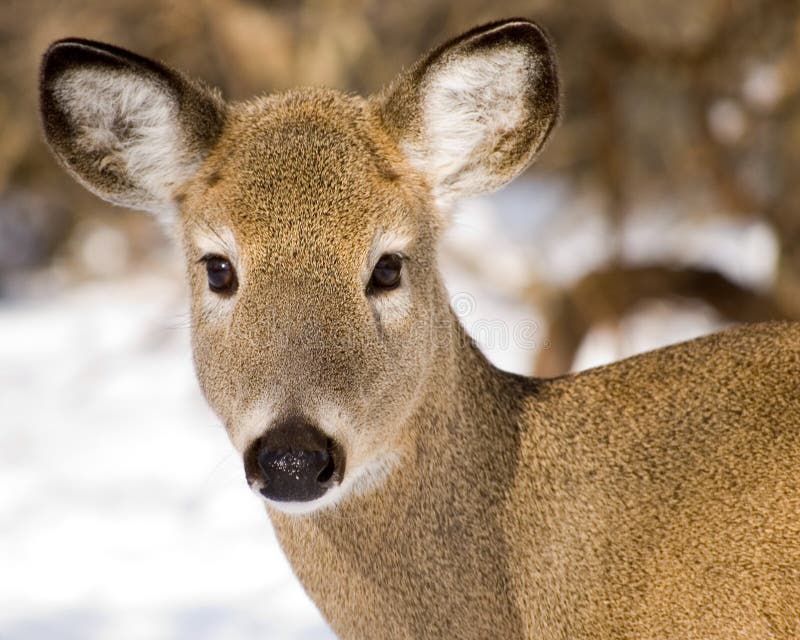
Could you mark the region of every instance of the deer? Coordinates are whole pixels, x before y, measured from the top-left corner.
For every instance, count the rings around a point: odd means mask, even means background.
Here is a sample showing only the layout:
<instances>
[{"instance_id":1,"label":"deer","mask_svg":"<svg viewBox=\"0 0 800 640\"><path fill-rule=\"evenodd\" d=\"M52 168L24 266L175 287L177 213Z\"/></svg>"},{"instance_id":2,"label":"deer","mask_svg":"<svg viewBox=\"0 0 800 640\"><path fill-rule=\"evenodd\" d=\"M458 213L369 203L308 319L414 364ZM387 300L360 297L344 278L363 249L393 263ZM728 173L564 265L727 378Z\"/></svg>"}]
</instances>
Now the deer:
<instances>
[{"instance_id":1,"label":"deer","mask_svg":"<svg viewBox=\"0 0 800 640\"><path fill-rule=\"evenodd\" d=\"M562 98L554 44L541 26L518 17L479 26L437 47L368 98L322 88L303 88L236 103L171 67L111 45L75 38L53 42L42 59L39 100L45 138L61 165L86 188L112 203L154 213L182 246L190 295L192 350L199 386L240 456L247 483L262 502L295 574L340 638L716 639L800 638L800 324L784 321L740 326L589 370L548 379L519 376L493 367L459 322L438 269L437 246L459 198L499 189L529 166L558 122Z\"/></svg>"}]
</instances>

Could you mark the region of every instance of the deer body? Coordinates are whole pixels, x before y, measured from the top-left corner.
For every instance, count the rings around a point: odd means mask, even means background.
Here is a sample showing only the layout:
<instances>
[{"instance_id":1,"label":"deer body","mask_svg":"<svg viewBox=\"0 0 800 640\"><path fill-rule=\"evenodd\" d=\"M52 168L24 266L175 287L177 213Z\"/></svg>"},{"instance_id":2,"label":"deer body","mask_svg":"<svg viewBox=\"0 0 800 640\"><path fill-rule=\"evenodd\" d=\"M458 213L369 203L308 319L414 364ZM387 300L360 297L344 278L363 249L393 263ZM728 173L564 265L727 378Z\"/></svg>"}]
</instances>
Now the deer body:
<instances>
[{"instance_id":1,"label":"deer body","mask_svg":"<svg viewBox=\"0 0 800 640\"><path fill-rule=\"evenodd\" d=\"M280 541L301 581L341 638L534 638L568 640L595 638L794 638L800 631L800 326L786 323L741 328L637 357L604 368L551 380L526 379L494 369L465 334L451 310L436 265L436 244L454 198L499 187L524 169L547 138L558 113L558 84L552 48L539 28L526 20L510 20L475 29L432 52L380 93L367 99L312 88L234 105L169 68L108 45L80 40L58 41L46 53L41 77L44 131L59 160L80 182L112 202L149 209L174 228L182 241L192 293L193 351L200 385L242 456L248 483L263 498Z\"/></svg>"},{"instance_id":2,"label":"deer body","mask_svg":"<svg viewBox=\"0 0 800 640\"><path fill-rule=\"evenodd\" d=\"M342 637L544 638L564 640L578 638L796 638L800 632L800 405L797 392L800 375L800 327L778 323L731 331L639 356L574 376L538 381L499 372L471 348L460 354L450 394L437 387L411 428L420 436L405 474L397 474L371 496L301 520L273 512L272 519L283 547L306 588ZM754 424L748 418L756 410L763 419Z\"/></svg>"}]
</instances>

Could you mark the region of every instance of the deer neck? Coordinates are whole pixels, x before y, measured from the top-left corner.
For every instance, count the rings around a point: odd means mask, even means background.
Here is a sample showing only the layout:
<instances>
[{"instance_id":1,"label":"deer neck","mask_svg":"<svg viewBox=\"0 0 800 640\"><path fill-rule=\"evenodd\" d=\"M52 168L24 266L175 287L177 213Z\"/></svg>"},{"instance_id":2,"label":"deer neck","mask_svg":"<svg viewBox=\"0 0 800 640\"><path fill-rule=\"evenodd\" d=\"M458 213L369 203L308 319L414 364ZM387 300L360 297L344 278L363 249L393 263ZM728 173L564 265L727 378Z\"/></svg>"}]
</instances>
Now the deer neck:
<instances>
[{"instance_id":1,"label":"deer neck","mask_svg":"<svg viewBox=\"0 0 800 640\"><path fill-rule=\"evenodd\" d=\"M517 380L492 368L467 336L455 317L450 314L450 340L443 341L426 385L426 391L405 427L414 442L380 487L365 495L354 496L333 507L302 518L273 513L273 522L280 541L302 583L337 632L344 637L374 637L363 624L394 625L386 628L406 629L408 637L428 637L430 620L441 620L446 629L463 637L491 637L501 628L513 636L518 629L518 615L495 595L508 590L501 512L515 472L518 436L518 412L508 399L516 396L506 388ZM483 607L475 608L475 598L492 600L492 619Z\"/></svg>"}]
</instances>

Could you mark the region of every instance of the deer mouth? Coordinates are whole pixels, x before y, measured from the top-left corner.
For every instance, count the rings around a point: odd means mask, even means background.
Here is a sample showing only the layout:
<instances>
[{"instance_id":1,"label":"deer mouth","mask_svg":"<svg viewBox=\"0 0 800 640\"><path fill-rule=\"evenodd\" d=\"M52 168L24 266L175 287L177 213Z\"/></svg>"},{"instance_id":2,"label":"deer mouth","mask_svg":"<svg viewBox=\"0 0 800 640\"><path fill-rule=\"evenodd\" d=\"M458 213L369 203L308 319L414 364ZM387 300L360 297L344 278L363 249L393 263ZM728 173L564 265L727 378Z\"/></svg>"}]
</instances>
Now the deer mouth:
<instances>
[{"instance_id":1,"label":"deer mouth","mask_svg":"<svg viewBox=\"0 0 800 640\"><path fill-rule=\"evenodd\" d=\"M345 470L345 455L343 447L332 438L327 436L316 426L304 419L290 418L271 428L248 447L244 457L245 472L249 485L266 499L276 502L311 502L322 497L333 487L341 483Z\"/></svg>"}]
</instances>

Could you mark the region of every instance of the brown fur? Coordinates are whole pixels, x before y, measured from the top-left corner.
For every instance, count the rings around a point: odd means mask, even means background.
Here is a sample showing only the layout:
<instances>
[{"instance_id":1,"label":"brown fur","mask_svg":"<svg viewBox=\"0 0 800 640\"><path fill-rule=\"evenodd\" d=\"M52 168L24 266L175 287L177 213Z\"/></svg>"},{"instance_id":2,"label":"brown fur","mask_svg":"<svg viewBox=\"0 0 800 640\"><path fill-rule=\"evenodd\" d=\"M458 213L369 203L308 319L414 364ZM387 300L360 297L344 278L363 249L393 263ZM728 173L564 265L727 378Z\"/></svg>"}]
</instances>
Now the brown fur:
<instances>
[{"instance_id":1,"label":"brown fur","mask_svg":"<svg viewBox=\"0 0 800 640\"><path fill-rule=\"evenodd\" d=\"M281 544L304 586L341 638L541 638L551 640L627 638L796 638L800 626L800 325L774 324L745 327L629 359L611 366L553 380L528 379L498 371L476 350L451 311L436 267L435 246L445 220L430 195L449 186L460 193L497 186L520 172L537 152L557 118L558 85L553 54L543 32L527 21L513 20L476 29L431 53L380 95L367 100L327 90L301 90L237 105L217 106L212 94L197 99L221 127L193 138L203 160L191 179L175 188L171 202L186 254L192 297L194 355L201 387L241 451L247 444L248 420L265 420L298 411L330 426L347 455L347 475L386 454L396 461L387 475L330 506L299 516L268 507ZM439 70L455 68L498 47L523 47L531 64L521 88L524 120L466 152L466 163L439 183L413 165L414 154L426 154L424 102ZM371 244L382 230L408 236L403 277L410 295L401 315L389 319L365 294L363 277ZM96 158L74 155L82 146L61 105L43 101L47 138L69 170L105 198L138 191L142 177L124 164L118 167L119 183L96 177ZM209 294L200 260L207 239L229 247L241 282L227 301ZM137 64L147 82L177 83L168 67ZM178 104L181 123L198 107ZM43 97L54 80L44 62Z\"/></svg>"}]
</instances>

